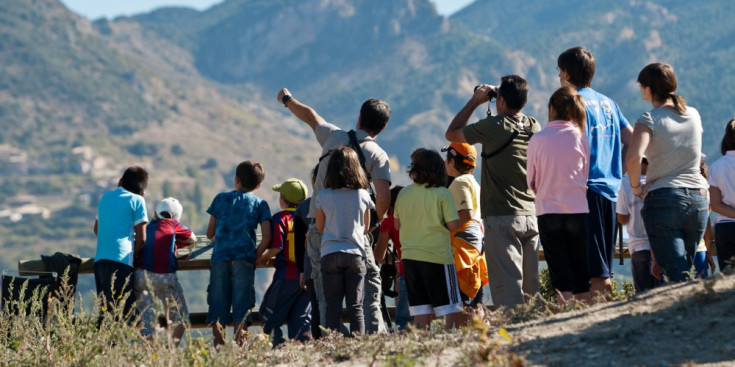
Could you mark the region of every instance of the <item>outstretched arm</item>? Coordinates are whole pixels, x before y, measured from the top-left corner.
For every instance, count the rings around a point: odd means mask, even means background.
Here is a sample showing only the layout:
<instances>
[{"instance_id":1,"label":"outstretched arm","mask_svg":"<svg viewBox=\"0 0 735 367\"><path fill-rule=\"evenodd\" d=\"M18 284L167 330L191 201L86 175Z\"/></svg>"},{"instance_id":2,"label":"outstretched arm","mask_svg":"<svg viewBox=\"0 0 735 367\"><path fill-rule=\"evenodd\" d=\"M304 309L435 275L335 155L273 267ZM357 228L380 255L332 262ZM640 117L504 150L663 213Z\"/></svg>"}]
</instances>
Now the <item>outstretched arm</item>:
<instances>
[{"instance_id":1,"label":"outstretched arm","mask_svg":"<svg viewBox=\"0 0 735 367\"><path fill-rule=\"evenodd\" d=\"M464 136L463 130L475 109L482 104L489 101L488 93L493 86L482 84L475 91L472 97L453 119L448 128L445 134L445 138L451 142L466 143L466 140Z\"/></svg>"},{"instance_id":2,"label":"outstretched arm","mask_svg":"<svg viewBox=\"0 0 735 367\"><path fill-rule=\"evenodd\" d=\"M309 125L313 131L315 130L317 125L327 122L312 108L296 100L286 88L282 88L277 95L277 101L284 104L283 100L285 96L289 96L290 99L286 101L285 105L293 115Z\"/></svg>"}]
</instances>

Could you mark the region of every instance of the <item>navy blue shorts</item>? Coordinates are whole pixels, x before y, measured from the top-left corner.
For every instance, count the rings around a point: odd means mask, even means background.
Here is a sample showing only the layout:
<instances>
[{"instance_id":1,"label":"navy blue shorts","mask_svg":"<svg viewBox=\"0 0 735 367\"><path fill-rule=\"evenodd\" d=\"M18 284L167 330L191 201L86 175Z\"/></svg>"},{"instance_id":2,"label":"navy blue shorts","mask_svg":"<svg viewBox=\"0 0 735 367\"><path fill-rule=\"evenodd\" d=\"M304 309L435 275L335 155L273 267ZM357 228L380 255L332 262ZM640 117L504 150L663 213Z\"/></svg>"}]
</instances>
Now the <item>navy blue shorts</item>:
<instances>
[{"instance_id":1,"label":"navy blue shorts","mask_svg":"<svg viewBox=\"0 0 735 367\"><path fill-rule=\"evenodd\" d=\"M615 242L616 224L616 203L589 189L587 191L587 199L589 208L589 212L587 216L588 227L587 236L587 248L589 271L590 278L611 278L613 274L612 270L612 266Z\"/></svg>"}]
</instances>

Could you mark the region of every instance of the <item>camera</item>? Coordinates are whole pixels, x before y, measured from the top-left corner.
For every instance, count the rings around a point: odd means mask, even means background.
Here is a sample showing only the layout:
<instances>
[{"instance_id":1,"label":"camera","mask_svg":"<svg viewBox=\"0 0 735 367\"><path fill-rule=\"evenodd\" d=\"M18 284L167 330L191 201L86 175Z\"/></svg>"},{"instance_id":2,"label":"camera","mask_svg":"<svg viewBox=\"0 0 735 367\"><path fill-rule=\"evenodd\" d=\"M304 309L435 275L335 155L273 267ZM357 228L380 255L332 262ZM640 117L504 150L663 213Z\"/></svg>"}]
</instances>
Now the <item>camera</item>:
<instances>
[{"instance_id":1,"label":"camera","mask_svg":"<svg viewBox=\"0 0 735 367\"><path fill-rule=\"evenodd\" d=\"M490 85L490 90L489 90L487 95L490 100L497 98L498 94L498 88L499 87ZM480 86L481 85L478 85L474 87L475 92Z\"/></svg>"}]
</instances>

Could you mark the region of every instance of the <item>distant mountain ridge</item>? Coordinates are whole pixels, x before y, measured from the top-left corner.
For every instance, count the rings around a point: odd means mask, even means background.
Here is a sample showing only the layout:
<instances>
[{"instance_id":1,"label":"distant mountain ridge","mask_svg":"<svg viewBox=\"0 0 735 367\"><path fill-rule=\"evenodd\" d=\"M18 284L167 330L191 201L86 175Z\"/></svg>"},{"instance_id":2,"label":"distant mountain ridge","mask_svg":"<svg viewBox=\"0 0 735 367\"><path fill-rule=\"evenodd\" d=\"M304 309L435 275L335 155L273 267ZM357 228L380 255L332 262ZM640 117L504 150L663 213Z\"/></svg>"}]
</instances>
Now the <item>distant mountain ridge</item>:
<instances>
[{"instance_id":1,"label":"distant mountain ridge","mask_svg":"<svg viewBox=\"0 0 735 367\"><path fill-rule=\"evenodd\" d=\"M597 62L597 70L592 86L616 100L632 124L643 112L651 108L650 104L641 100L636 80L639 71L647 64L653 62L666 62L672 64L676 70L679 83L678 93L688 99L688 103L700 111L705 129L703 151L708 155L710 162L719 157L719 144L727 121L735 115L735 108L732 102L735 95L735 63L731 62L735 49L735 24L729 18L735 11L735 3L725 0L698 2L695 7L690 1L676 0L662 2L650 1L629 1L595 2L576 0L561 2L531 1L519 2L507 2L496 0L478 0L452 16L452 20L464 25L468 30L491 38L513 49L518 49L545 62L547 78L535 81L544 89L558 87L558 79L554 70L558 54L569 47L582 45L594 52ZM495 21L502 15L507 21Z\"/></svg>"}]
</instances>

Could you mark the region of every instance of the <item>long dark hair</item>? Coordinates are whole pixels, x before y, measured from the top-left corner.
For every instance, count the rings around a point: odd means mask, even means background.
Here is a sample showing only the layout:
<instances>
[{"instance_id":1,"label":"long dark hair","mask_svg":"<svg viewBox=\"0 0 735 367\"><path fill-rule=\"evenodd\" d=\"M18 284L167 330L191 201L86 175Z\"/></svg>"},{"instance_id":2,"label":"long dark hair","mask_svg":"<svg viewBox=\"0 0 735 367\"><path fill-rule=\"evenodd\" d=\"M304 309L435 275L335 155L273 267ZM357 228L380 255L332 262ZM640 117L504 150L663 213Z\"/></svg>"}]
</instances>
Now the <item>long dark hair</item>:
<instances>
[{"instance_id":1,"label":"long dark hair","mask_svg":"<svg viewBox=\"0 0 735 367\"><path fill-rule=\"evenodd\" d=\"M686 100L675 93L678 86L676 75L672 66L664 63L652 63L643 68L640 72L637 80L642 86L650 88L652 100L662 103L672 100L676 111L680 114L686 113Z\"/></svg>"},{"instance_id":2,"label":"long dark hair","mask_svg":"<svg viewBox=\"0 0 735 367\"><path fill-rule=\"evenodd\" d=\"M721 144L721 155L725 155L727 151L735 150L735 118L732 118L727 124L725 128L725 132Z\"/></svg>"},{"instance_id":3,"label":"long dark hair","mask_svg":"<svg viewBox=\"0 0 735 367\"><path fill-rule=\"evenodd\" d=\"M419 148L412 153L411 158L411 165L409 171L409 175L414 182L418 184L424 184L428 187L446 187L447 175L444 161L439 153L433 150Z\"/></svg>"},{"instance_id":4,"label":"long dark hair","mask_svg":"<svg viewBox=\"0 0 735 367\"><path fill-rule=\"evenodd\" d=\"M356 152L351 147L343 146L332 150L330 155L326 173L325 184L326 188L337 189L345 188L350 189L367 189L369 184L366 175L361 166Z\"/></svg>"},{"instance_id":5,"label":"long dark hair","mask_svg":"<svg viewBox=\"0 0 735 367\"><path fill-rule=\"evenodd\" d=\"M556 114L556 119L576 122L581 132L584 132L586 121L586 112L584 102L582 96L577 93L577 91L570 87L561 87L554 92L550 98L548 106L553 108ZM549 116L550 120L553 117Z\"/></svg>"}]
</instances>

